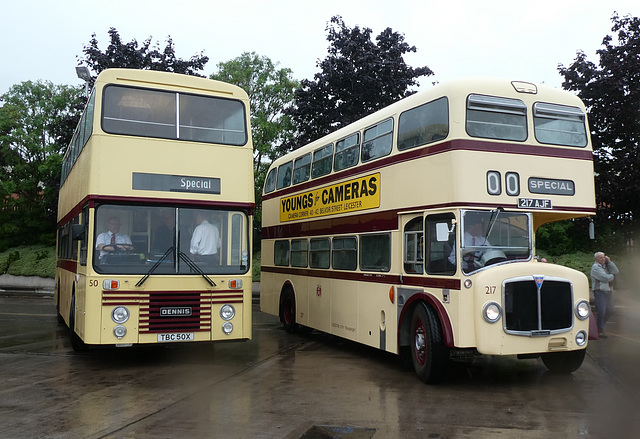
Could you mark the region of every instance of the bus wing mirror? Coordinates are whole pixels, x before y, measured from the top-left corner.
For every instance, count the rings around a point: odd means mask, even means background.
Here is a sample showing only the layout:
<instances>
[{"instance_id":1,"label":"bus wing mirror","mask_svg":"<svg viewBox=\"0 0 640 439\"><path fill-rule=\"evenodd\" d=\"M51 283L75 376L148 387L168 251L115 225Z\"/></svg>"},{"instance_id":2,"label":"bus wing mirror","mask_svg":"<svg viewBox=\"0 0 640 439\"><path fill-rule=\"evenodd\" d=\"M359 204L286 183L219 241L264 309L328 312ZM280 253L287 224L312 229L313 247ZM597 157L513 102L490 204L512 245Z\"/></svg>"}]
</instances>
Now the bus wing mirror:
<instances>
[{"instance_id":1,"label":"bus wing mirror","mask_svg":"<svg viewBox=\"0 0 640 439\"><path fill-rule=\"evenodd\" d=\"M76 241L84 239L86 230L85 225L81 224L73 224L72 227L72 239Z\"/></svg>"},{"instance_id":2,"label":"bus wing mirror","mask_svg":"<svg viewBox=\"0 0 640 439\"><path fill-rule=\"evenodd\" d=\"M439 242L444 242L448 241L449 237L449 233L453 231L453 225L450 231L448 223L436 223L436 240Z\"/></svg>"}]
</instances>

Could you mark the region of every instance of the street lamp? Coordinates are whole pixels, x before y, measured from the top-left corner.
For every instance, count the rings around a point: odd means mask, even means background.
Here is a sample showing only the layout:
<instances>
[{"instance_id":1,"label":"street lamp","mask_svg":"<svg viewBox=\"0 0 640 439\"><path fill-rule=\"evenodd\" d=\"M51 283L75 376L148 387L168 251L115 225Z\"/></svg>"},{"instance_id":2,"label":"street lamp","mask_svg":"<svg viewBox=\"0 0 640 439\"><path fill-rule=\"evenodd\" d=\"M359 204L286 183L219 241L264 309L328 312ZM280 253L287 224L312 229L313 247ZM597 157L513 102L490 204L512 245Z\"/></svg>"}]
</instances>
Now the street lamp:
<instances>
[{"instance_id":1,"label":"street lamp","mask_svg":"<svg viewBox=\"0 0 640 439\"><path fill-rule=\"evenodd\" d=\"M76 73L78 77L84 81L85 81L85 95L88 99L89 92L88 88L89 86L89 82L91 79L90 71L89 71L88 67L84 66L77 66L76 69Z\"/></svg>"}]
</instances>

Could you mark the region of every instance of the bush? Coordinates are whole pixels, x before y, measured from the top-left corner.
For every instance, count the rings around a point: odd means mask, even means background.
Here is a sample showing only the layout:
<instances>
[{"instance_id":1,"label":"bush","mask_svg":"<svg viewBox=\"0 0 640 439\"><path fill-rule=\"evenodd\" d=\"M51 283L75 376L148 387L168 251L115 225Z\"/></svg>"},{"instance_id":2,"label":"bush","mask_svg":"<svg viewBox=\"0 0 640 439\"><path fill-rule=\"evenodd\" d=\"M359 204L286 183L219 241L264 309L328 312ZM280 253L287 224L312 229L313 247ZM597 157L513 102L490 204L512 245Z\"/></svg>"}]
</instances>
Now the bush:
<instances>
[{"instance_id":1,"label":"bush","mask_svg":"<svg viewBox=\"0 0 640 439\"><path fill-rule=\"evenodd\" d=\"M10 249L0 253L0 273L6 273L18 276L36 276L54 278L55 274L56 261L55 248L41 245L35 245L33 246L24 246Z\"/></svg>"}]
</instances>

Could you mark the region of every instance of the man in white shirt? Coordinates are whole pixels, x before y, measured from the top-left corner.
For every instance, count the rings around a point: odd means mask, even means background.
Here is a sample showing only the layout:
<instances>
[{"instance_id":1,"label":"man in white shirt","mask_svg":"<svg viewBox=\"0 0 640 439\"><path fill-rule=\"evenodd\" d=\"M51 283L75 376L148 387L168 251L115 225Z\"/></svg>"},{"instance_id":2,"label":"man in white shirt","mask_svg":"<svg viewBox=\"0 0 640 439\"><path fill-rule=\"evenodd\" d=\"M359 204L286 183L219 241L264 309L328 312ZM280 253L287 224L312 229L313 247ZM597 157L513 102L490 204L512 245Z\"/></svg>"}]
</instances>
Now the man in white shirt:
<instances>
[{"instance_id":1,"label":"man in white shirt","mask_svg":"<svg viewBox=\"0 0 640 439\"><path fill-rule=\"evenodd\" d=\"M468 214L465 218L465 227L463 247L470 250L463 254L463 268L467 271L471 271L475 269L473 262L475 257L479 257L482 253L473 247L482 246L491 246L490 242L483 236L484 232L484 225L481 218L477 215ZM449 255L449 261L451 264L455 264L455 247Z\"/></svg>"},{"instance_id":2,"label":"man in white shirt","mask_svg":"<svg viewBox=\"0 0 640 439\"><path fill-rule=\"evenodd\" d=\"M216 226L209 223L205 215L200 211L196 211L195 216L195 221L197 225L194 230L190 244L190 253L193 255L198 255L200 259L214 265L219 265L219 250L221 246L220 234Z\"/></svg>"},{"instance_id":3,"label":"man in white shirt","mask_svg":"<svg viewBox=\"0 0 640 439\"><path fill-rule=\"evenodd\" d=\"M100 251L99 259L103 259L106 254L122 251L132 251L134 248L131 240L128 235L118 233L121 225L119 218L115 217L109 218L107 223L108 231L100 234L96 240L96 249Z\"/></svg>"}]
</instances>

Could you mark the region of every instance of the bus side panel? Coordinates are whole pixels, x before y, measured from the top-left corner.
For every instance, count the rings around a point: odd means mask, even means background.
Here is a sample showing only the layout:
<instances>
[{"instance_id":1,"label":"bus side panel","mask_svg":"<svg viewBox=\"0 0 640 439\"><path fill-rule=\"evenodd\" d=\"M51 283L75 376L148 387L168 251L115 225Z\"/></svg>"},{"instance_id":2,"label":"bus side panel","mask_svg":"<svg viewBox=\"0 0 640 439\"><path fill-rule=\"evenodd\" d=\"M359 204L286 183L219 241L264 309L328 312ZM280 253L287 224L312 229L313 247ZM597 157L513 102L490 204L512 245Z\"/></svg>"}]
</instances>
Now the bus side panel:
<instances>
[{"instance_id":1,"label":"bus side panel","mask_svg":"<svg viewBox=\"0 0 640 439\"><path fill-rule=\"evenodd\" d=\"M310 278L308 285L307 284L309 299L309 313L307 317L309 326L327 333L331 332L331 285L331 280L327 278Z\"/></svg>"},{"instance_id":2,"label":"bus side panel","mask_svg":"<svg viewBox=\"0 0 640 439\"><path fill-rule=\"evenodd\" d=\"M331 324L330 333L345 338L352 340L357 341L357 336L356 334L358 322L358 287L354 282L347 280L332 279L330 282L331 287L330 292L331 303L330 307L331 311Z\"/></svg>"},{"instance_id":3,"label":"bus side panel","mask_svg":"<svg viewBox=\"0 0 640 439\"><path fill-rule=\"evenodd\" d=\"M389 294L390 285L370 282L360 282L358 289L358 311L357 334L357 341L364 344L394 353L397 353L397 340L396 325L391 322L396 322L396 307L389 299Z\"/></svg>"},{"instance_id":4,"label":"bus side panel","mask_svg":"<svg viewBox=\"0 0 640 439\"><path fill-rule=\"evenodd\" d=\"M69 320L71 301L71 296L74 279L74 273L71 272L58 267L56 270L57 274L56 275L57 279L56 284L56 290L55 294L57 295L56 300L59 305L59 312L68 327L70 319Z\"/></svg>"}]
</instances>

